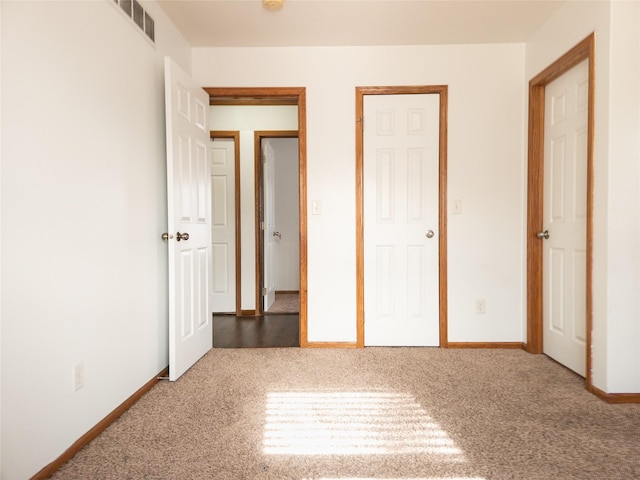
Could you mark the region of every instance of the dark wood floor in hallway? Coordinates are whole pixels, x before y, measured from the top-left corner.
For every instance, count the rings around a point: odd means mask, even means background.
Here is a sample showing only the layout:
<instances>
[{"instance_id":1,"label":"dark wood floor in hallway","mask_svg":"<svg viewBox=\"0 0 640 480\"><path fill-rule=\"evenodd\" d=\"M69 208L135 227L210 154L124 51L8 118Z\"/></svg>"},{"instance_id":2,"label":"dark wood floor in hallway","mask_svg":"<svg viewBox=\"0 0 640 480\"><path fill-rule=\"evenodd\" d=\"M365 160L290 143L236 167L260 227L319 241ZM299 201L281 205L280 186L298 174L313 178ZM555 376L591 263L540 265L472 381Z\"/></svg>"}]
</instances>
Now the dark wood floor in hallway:
<instances>
[{"instance_id":1,"label":"dark wood floor in hallway","mask_svg":"<svg viewBox=\"0 0 640 480\"><path fill-rule=\"evenodd\" d=\"M213 348L264 348L287 347L299 347L299 314L269 314L260 316L213 315Z\"/></svg>"}]
</instances>

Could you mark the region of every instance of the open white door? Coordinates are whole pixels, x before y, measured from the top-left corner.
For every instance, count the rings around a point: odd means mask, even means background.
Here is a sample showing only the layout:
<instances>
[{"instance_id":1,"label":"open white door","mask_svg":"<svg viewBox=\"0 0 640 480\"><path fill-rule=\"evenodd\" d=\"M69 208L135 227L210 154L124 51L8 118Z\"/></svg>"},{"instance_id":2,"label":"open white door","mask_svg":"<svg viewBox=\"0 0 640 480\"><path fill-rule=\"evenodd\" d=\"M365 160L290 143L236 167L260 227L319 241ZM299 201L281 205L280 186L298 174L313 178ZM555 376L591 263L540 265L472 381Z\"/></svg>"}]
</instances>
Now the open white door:
<instances>
[{"instance_id":1,"label":"open white door","mask_svg":"<svg viewBox=\"0 0 640 480\"><path fill-rule=\"evenodd\" d=\"M263 275L264 288L263 293L263 312L267 312L273 304L275 300L275 263L274 258L275 238L278 234L275 230L275 169L274 152L272 147L268 141L263 141L262 149L263 153L264 206L264 234L263 238L264 246L264 256L263 260L264 264Z\"/></svg>"},{"instance_id":2,"label":"open white door","mask_svg":"<svg viewBox=\"0 0 640 480\"><path fill-rule=\"evenodd\" d=\"M588 61L585 60L546 86L545 91L544 190L544 231L537 235L543 242L543 325L543 350L545 354L582 376L586 376L586 284L587 152L588 87Z\"/></svg>"},{"instance_id":3,"label":"open white door","mask_svg":"<svg viewBox=\"0 0 640 480\"><path fill-rule=\"evenodd\" d=\"M171 59L165 56L165 88L167 144L168 230L169 281L169 379L174 382L212 347L212 326L211 287L212 283L210 166L208 156L208 95Z\"/></svg>"}]
</instances>

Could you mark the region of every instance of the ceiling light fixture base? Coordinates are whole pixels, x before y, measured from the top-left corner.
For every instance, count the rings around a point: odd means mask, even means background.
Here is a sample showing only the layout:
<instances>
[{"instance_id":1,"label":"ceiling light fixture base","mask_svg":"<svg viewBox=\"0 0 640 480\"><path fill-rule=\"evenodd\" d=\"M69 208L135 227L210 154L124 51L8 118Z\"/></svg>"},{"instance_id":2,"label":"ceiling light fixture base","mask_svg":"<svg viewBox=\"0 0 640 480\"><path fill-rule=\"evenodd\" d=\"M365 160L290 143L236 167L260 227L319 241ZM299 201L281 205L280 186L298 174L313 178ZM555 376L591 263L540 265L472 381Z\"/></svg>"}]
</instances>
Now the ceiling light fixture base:
<instances>
[{"instance_id":1,"label":"ceiling light fixture base","mask_svg":"<svg viewBox=\"0 0 640 480\"><path fill-rule=\"evenodd\" d=\"M275 11L280 10L283 6L284 0L263 0L263 7L270 11Z\"/></svg>"}]
</instances>

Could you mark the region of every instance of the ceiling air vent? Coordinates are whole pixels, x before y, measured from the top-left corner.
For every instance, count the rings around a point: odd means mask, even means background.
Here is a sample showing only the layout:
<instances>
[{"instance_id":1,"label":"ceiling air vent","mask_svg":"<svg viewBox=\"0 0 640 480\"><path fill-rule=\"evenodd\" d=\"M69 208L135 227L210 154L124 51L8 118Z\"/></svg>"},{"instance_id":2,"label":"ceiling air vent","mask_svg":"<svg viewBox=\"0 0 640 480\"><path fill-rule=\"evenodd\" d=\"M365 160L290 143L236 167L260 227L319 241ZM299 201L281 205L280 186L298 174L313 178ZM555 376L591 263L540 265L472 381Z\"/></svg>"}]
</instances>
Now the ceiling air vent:
<instances>
[{"instance_id":1,"label":"ceiling air vent","mask_svg":"<svg viewBox=\"0 0 640 480\"><path fill-rule=\"evenodd\" d=\"M153 18L149 16L147 12L145 10L144 19L145 17L144 26L144 30L146 34L151 40L153 42L155 41L155 37L154 22Z\"/></svg>"},{"instance_id":2,"label":"ceiling air vent","mask_svg":"<svg viewBox=\"0 0 640 480\"><path fill-rule=\"evenodd\" d=\"M132 17L132 1L130 0L120 0L119 2L120 6L125 13L130 17Z\"/></svg>"},{"instance_id":3,"label":"ceiling air vent","mask_svg":"<svg viewBox=\"0 0 640 480\"><path fill-rule=\"evenodd\" d=\"M153 19L144 9L138 0L113 0L115 4L119 5L121 9L141 30L152 42L155 42L155 23Z\"/></svg>"},{"instance_id":4,"label":"ceiling air vent","mask_svg":"<svg viewBox=\"0 0 640 480\"><path fill-rule=\"evenodd\" d=\"M145 12L143 8L137 0L133 0L132 5L132 17L137 26L143 30L144 30L144 16Z\"/></svg>"}]
</instances>

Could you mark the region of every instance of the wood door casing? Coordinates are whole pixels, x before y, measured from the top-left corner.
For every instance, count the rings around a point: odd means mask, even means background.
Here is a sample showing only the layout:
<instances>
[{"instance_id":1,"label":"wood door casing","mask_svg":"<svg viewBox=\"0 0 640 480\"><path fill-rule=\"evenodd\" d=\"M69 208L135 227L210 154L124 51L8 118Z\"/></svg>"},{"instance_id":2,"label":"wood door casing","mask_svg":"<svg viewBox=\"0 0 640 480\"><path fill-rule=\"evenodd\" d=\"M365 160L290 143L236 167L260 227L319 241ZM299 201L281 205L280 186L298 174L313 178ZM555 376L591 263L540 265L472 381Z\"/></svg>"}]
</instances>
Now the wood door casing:
<instances>
[{"instance_id":1,"label":"wood door casing","mask_svg":"<svg viewBox=\"0 0 640 480\"><path fill-rule=\"evenodd\" d=\"M255 208L256 216L255 214L256 253L255 257L256 263L255 267L256 289L255 293L256 303L256 309L255 314L259 315L264 313L262 293L262 289L264 282L264 260L265 256L264 247L264 236L261 228L261 224L264 220L263 202L264 196L264 183L263 179L264 175L262 157L262 140L269 138L299 138L299 131L277 130L271 131L254 131L254 168Z\"/></svg>"},{"instance_id":2,"label":"wood door casing","mask_svg":"<svg viewBox=\"0 0 640 480\"><path fill-rule=\"evenodd\" d=\"M363 222L364 210L364 159L362 122L364 109L364 95L421 94L438 94L440 98L439 139L439 210L438 227L440 235L439 252L439 329L440 347L448 347L447 312L447 163L447 140L448 86L444 85L437 86L388 86L356 87L356 244L356 344L351 346L364 348L364 226Z\"/></svg>"},{"instance_id":3,"label":"wood door casing","mask_svg":"<svg viewBox=\"0 0 640 480\"><path fill-rule=\"evenodd\" d=\"M587 136L586 239L586 381L587 389L592 387L592 358L591 354L592 314L593 189L594 95L594 59L595 35L591 34L544 70L529 82L528 181L527 220L527 341L524 349L531 353L543 353L543 267L542 242L536 237L536 233L543 230L544 166L544 142L545 86L582 61L588 58L589 70Z\"/></svg>"},{"instance_id":4,"label":"wood door casing","mask_svg":"<svg viewBox=\"0 0 640 480\"><path fill-rule=\"evenodd\" d=\"M300 312L299 318L300 326L300 347L310 347L315 346L308 342L307 307L307 193L306 162L306 89L302 87L205 87L204 89L209 95L210 105L219 104L250 105L254 104L271 105L298 105L298 113L299 191L299 212L300 222L299 226L300 240Z\"/></svg>"}]
</instances>

